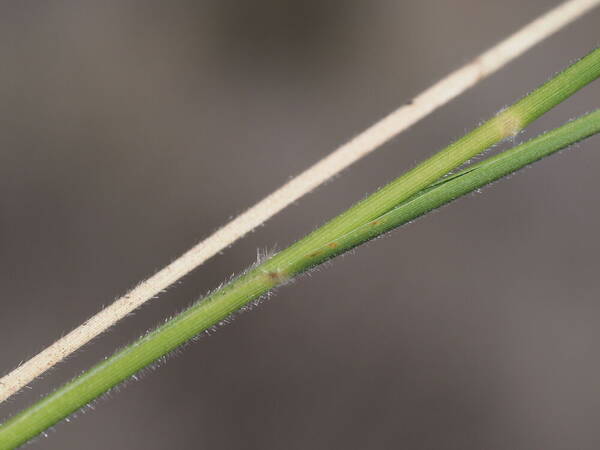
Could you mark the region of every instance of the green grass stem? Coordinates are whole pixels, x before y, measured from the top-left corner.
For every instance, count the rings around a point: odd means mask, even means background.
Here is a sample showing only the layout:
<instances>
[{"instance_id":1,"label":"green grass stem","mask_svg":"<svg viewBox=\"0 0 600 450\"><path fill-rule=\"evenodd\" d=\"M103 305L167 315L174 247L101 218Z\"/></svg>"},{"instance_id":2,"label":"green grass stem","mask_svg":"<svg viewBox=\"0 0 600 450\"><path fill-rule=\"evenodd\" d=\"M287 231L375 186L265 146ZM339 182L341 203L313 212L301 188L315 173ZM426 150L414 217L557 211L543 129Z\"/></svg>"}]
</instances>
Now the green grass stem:
<instances>
[{"instance_id":1,"label":"green grass stem","mask_svg":"<svg viewBox=\"0 0 600 450\"><path fill-rule=\"evenodd\" d=\"M224 286L162 325L47 396L0 426L0 449L11 449L29 440L136 373L204 331L218 324L228 316L278 286L319 264L482 186L562 148L600 131L600 112L596 111L517 147L438 181L441 177L479 153L505 138L512 136L534 120L600 75L600 50L598 48L510 107L505 109L476 129L297 242Z\"/></svg>"}]
</instances>

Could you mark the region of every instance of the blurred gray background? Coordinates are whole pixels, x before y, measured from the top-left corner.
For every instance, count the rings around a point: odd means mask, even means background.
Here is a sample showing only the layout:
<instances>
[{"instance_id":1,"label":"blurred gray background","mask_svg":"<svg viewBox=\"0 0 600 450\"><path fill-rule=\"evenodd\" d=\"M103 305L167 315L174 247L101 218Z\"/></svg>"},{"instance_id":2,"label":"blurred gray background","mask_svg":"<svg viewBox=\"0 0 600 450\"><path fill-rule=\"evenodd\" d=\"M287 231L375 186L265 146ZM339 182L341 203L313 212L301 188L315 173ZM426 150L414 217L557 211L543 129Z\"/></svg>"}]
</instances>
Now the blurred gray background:
<instances>
[{"instance_id":1,"label":"blurred gray background","mask_svg":"<svg viewBox=\"0 0 600 450\"><path fill-rule=\"evenodd\" d=\"M445 74L557 4L558 0L348 1L206 1L9 1L0 3L0 372L5 373L68 331L250 205ZM96 403L95 410L61 425L30 448L69 449L382 449L596 449L600 444L600 320L598 174L600 163L598 137L364 247L292 285L211 337L206 337L140 381ZM211 261L0 408L0 418L6 418L177 311L256 259L256 249L282 248L446 144L599 44L599 10L553 37L296 204ZM518 142L600 105L600 90L593 84L531 127Z\"/></svg>"}]
</instances>

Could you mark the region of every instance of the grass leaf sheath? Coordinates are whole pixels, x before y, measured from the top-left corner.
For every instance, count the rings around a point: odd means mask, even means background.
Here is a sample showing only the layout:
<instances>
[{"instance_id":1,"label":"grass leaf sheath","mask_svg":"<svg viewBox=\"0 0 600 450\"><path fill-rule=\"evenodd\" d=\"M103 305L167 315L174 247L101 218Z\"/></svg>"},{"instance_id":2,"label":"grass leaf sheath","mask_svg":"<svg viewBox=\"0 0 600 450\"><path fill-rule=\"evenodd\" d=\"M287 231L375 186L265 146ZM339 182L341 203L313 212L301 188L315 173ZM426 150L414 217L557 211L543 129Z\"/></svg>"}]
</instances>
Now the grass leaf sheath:
<instances>
[{"instance_id":1,"label":"grass leaf sheath","mask_svg":"<svg viewBox=\"0 0 600 450\"><path fill-rule=\"evenodd\" d=\"M600 111L596 111L512 149L468 168L457 174L441 179L445 175L471 158L504 139L513 136L533 121L600 75L600 49L596 49L511 106L503 110L485 123L305 237L206 297L164 324L55 391L0 426L0 449L14 448L45 430L129 377L277 286L321 263L503 176L571 144L600 131Z\"/></svg>"}]
</instances>

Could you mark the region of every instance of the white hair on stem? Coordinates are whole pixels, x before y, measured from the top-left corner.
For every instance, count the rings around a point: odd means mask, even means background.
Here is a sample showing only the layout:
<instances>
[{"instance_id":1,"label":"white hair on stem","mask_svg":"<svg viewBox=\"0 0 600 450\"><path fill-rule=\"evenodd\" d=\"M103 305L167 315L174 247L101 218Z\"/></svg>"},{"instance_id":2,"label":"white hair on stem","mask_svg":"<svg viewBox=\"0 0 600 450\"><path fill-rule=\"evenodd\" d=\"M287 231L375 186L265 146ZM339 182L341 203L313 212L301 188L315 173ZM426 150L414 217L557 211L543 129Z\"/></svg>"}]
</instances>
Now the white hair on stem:
<instances>
[{"instance_id":1,"label":"white hair on stem","mask_svg":"<svg viewBox=\"0 0 600 450\"><path fill-rule=\"evenodd\" d=\"M600 4L600 0L568 0L533 21L521 29L438 82L316 163L222 227L165 267L89 319L69 333L0 379L0 404L49 369L190 272L280 211L417 122L493 73L532 47L583 15Z\"/></svg>"}]
</instances>

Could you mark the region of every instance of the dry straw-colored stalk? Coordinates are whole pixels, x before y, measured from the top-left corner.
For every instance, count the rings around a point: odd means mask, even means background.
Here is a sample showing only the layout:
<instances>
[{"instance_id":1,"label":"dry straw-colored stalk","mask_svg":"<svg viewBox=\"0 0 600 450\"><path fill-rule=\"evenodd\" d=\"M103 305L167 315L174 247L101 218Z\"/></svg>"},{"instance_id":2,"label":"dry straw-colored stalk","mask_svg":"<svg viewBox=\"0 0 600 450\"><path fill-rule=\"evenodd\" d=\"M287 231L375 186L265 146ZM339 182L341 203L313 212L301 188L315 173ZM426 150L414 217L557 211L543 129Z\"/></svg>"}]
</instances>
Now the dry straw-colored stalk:
<instances>
[{"instance_id":1,"label":"dry straw-colored stalk","mask_svg":"<svg viewBox=\"0 0 600 450\"><path fill-rule=\"evenodd\" d=\"M0 379L0 402L4 401L36 378L116 323L121 319L193 270L204 262L301 197L431 113L523 53L527 50L600 4L600 0L569 0L543 15L424 91L407 104L399 108L294 178L189 250L181 256L53 344Z\"/></svg>"},{"instance_id":2,"label":"dry straw-colored stalk","mask_svg":"<svg viewBox=\"0 0 600 450\"><path fill-rule=\"evenodd\" d=\"M9 450L26 442L153 363L165 358L175 349L215 326L275 288L281 286L318 265L455 199L600 131L600 109L453 175L440 177L501 140L511 136L552 108L600 76L600 47L549 81L472 131L295 243L245 272L128 346L112 355L0 425L0 450Z\"/></svg>"}]
</instances>

